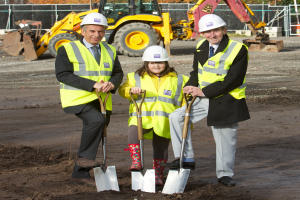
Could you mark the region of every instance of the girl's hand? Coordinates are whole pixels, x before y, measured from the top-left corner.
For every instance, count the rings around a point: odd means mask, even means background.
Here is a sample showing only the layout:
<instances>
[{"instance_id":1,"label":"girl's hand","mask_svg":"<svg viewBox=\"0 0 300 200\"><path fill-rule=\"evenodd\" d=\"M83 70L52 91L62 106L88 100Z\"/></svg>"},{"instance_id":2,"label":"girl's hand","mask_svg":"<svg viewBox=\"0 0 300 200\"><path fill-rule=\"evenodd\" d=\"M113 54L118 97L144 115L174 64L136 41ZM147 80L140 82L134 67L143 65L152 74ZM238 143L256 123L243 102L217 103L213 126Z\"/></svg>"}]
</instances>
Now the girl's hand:
<instances>
[{"instance_id":1,"label":"girl's hand","mask_svg":"<svg viewBox=\"0 0 300 200\"><path fill-rule=\"evenodd\" d=\"M130 89L130 91L133 95L134 94L140 95L142 93L142 89L138 87L134 87Z\"/></svg>"}]
</instances>

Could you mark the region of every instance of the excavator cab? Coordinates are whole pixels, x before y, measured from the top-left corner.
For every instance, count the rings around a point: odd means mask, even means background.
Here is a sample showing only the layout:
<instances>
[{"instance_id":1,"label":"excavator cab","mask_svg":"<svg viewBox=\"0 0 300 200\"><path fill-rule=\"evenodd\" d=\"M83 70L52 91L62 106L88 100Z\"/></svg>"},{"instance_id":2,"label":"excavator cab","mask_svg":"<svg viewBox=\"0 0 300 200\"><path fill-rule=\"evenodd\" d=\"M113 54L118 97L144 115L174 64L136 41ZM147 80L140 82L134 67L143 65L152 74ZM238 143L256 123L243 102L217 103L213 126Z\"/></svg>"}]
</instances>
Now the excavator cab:
<instances>
[{"instance_id":1,"label":"excavator cab","mask_svg":"<svg viewBox=\"0 0 300 200\"><path fill-rule=\"evenodd\" d=\"M102 0L99 8L99 12L103 14L107 17L109 25L114 25L116 22L124 17L129 15L146 14L161 16L161 12L159 7L157 1L153 0L128 0L128 3L121 2L117 2L114 0Z\"/></svg>"},{"instance_id":2,"label":"excavator cab","mask_svg":"<svg viewBox=\"0 0 300 200\"><path fill-rule=\"evenodd\" d=\"M107 42L114 45L120 54L131 56L142 56L144 50L149 46L159 44L161 40L169 40L172 36L171 26L170 26L168 17L163 18L161 10L158 4L157 0L130 0L126 1L106 0L101 0L99 7L99 12L105 15L107 19L109 27L107 28L105 38Z\"/></svg>"}]
</instances>

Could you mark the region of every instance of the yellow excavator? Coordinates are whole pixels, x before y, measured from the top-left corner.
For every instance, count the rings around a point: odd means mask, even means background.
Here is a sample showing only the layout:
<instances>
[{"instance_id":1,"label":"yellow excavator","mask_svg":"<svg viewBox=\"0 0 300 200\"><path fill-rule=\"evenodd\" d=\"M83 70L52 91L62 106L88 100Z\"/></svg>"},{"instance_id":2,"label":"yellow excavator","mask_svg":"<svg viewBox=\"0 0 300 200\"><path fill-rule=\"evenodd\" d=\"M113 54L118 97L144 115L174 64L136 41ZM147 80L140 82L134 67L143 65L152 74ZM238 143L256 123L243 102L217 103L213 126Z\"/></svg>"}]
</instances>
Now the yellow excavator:
<instances>
[{"instance_id":1,"label":"yellow excavator","mask_svg":"<svg viewBox=\"0 0 300 200\"><path fill-rule=\"evenodd\" d=\"M119 53L129 56L141 56L144 50L149 46L159 44L161 40L169 51L170 41L173 37L170 21L169 13L162 13L160 8L156 0L129 0L125 3L112 0L101 0L98 9L94 9L89 11L79 13L71 12L61 20L56 22L49 31L41 36L41 21L21 20L16 23L20 28L15 31L7 33L4 37L3 42L3 50L10 55L15 56L23 54L26 60L35 60L47 50L49 50L50 54L55 57L57 49L66 42L72 41L81 38L80 24L84 16L93 12L99 12L105 15L108 21L108 27L105 36L105 40L109 43L115 45Z\"/></svg>"},{"instance_id":2,"label":"yellow excavator","mask_svg":"<svg viewBox=\"0 0 300 200\"><path fill-rule=\"evenodd\" d=\"M215 9L221 0L198 0L194 7L187 11L188 20L180 20L179 22L171 24L170 17L168 12L162 12L157 0L129 0L127 2L112 0L101 0L97 9L79 13L71 12L66 17L61 20L56 22L49 31L41 35L41 21L22 20L17 22L20 28L16 31L8 33L4 36L3 45L3 50L9 54L15 56L23 54L26 60L35 60L47 50L49 50L50 54L55 57L57 49L66 42L72 41L80 38L80 23L84 16L92 12L99 12L105 15L108 21L108 27L106 32L105 39L108 43L113 44L121 54L129 56L141 56L144 50L149 46L157 44L163 41L164 45L170 54L170 41L173 39L187 40L198 37L198 22L201 17L206 14L213 13ZM255 16L251 9L241 0L223 0L242 23L246 23L255 36L255 39L247 39L243 42L249 46L249 50L268 51L279 52L283 47L283 41L270 40L268 35L264 31L266 24L263 22L257 22L251 19L246 10L251 14L252 18ZM35 29L31 29L34 25Z\"/></svg>"}]
</instances>

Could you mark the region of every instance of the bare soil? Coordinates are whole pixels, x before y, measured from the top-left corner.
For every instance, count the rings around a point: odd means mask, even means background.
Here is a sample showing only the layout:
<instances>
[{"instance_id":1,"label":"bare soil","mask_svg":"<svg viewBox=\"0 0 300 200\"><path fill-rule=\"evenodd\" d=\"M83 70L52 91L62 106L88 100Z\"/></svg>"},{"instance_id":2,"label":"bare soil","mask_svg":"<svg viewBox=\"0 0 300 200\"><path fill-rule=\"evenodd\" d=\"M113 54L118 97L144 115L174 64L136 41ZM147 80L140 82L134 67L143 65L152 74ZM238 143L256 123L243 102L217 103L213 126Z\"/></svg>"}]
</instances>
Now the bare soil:
<instances>
[{"instance_id":1,"label":"bare soil","mask_svg":"<svg viewBox=\"0 0 300 200\"><path fill-rule=\"evenodd\" d=\"M75 182L70 177L81 134L81 121L73 115L65 114L61 109L59 101L59 89L54 73L54 59L47 54L37 61L28 62L24 61L22 56L11 57L0 51L0 93L0 199L52 200L113 199L190 199L221 200L225 199L240 200L283 200L300 199L300 137L299 133L300 111L300 38L278 38L284 40L285 48L281 53L259 52L250 52L247 80L248 84L247 91L251 120L240 123L236 161L235 178L238 186L230 188L219 185L216 180L215 173L215 146L210 128L206 126L206 120L195 124L193 134L194 148L196 155L196 168L191 174L184 194L165 195L161 193L161 188L157 188L158 192L154 194L131 191L131 176L128 170L129 164L129 153L123 150L126 146L127 136L128 102L117 95L113 95L113 113L108 131L108 165L115 165L117 170L120 192L109 191L97 193L96 187ZM170 63L180 73L188 74L191 69L192 61L192 53L197 41L174 41L171 47L172 57ZM141 59L119 56L120 60L125 73L133 71L141 65ZM152 152L151 141L146 141L145 148L145 164L148 169L152 167ZM170 146L170 153L169 160L173 160L173 154ZM101 151L97 159L101 161ZM244 38L235 38L241 40Z\"/></svg>"}]
</instances>

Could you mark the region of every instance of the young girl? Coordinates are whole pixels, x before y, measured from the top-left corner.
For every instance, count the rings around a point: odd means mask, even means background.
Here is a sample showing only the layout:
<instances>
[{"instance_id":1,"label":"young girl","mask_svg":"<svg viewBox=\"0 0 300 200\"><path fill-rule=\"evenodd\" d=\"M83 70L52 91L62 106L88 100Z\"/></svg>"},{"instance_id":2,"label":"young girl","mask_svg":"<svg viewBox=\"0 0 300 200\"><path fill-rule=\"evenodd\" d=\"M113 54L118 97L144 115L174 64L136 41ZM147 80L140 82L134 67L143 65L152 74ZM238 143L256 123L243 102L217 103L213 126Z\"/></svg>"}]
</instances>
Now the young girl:
<instances>
[{"instance_id":1,"label":"young girl","mask_svg":"<svg viewBox=\"0 0 300 200\"><path fill-rule=\"evenodd\" d=\"M164 168L161 164L167 162L168 156L168 147L170 140L170 132L168 115L181 106L183 101L183 94L182 89L189 77L182 75L177 75L175 69L169 66L168 61L169 57L167 51L163 48L159 46L150 46L145 51L142 58L144 65L135 72L128 73L126 82L119 88L119 93L121 96L130 100L130 93L131 91L139 106L138 96L141 94L142 90L146 90L146 96L142 108L142 122L144 138L153 140L152 144L153 148L153 169L155 169L155 177L156 185L163 185L163 174ZM130 101L129 114L129 118L128 122L129 126L128 133L128 146L131 154L132 162L130 169L132 171L137 171L142 170L140 156L140 147L138 139L137 118L136 119L137 114L134 104Z\"/></svg>"}]
</instances>

